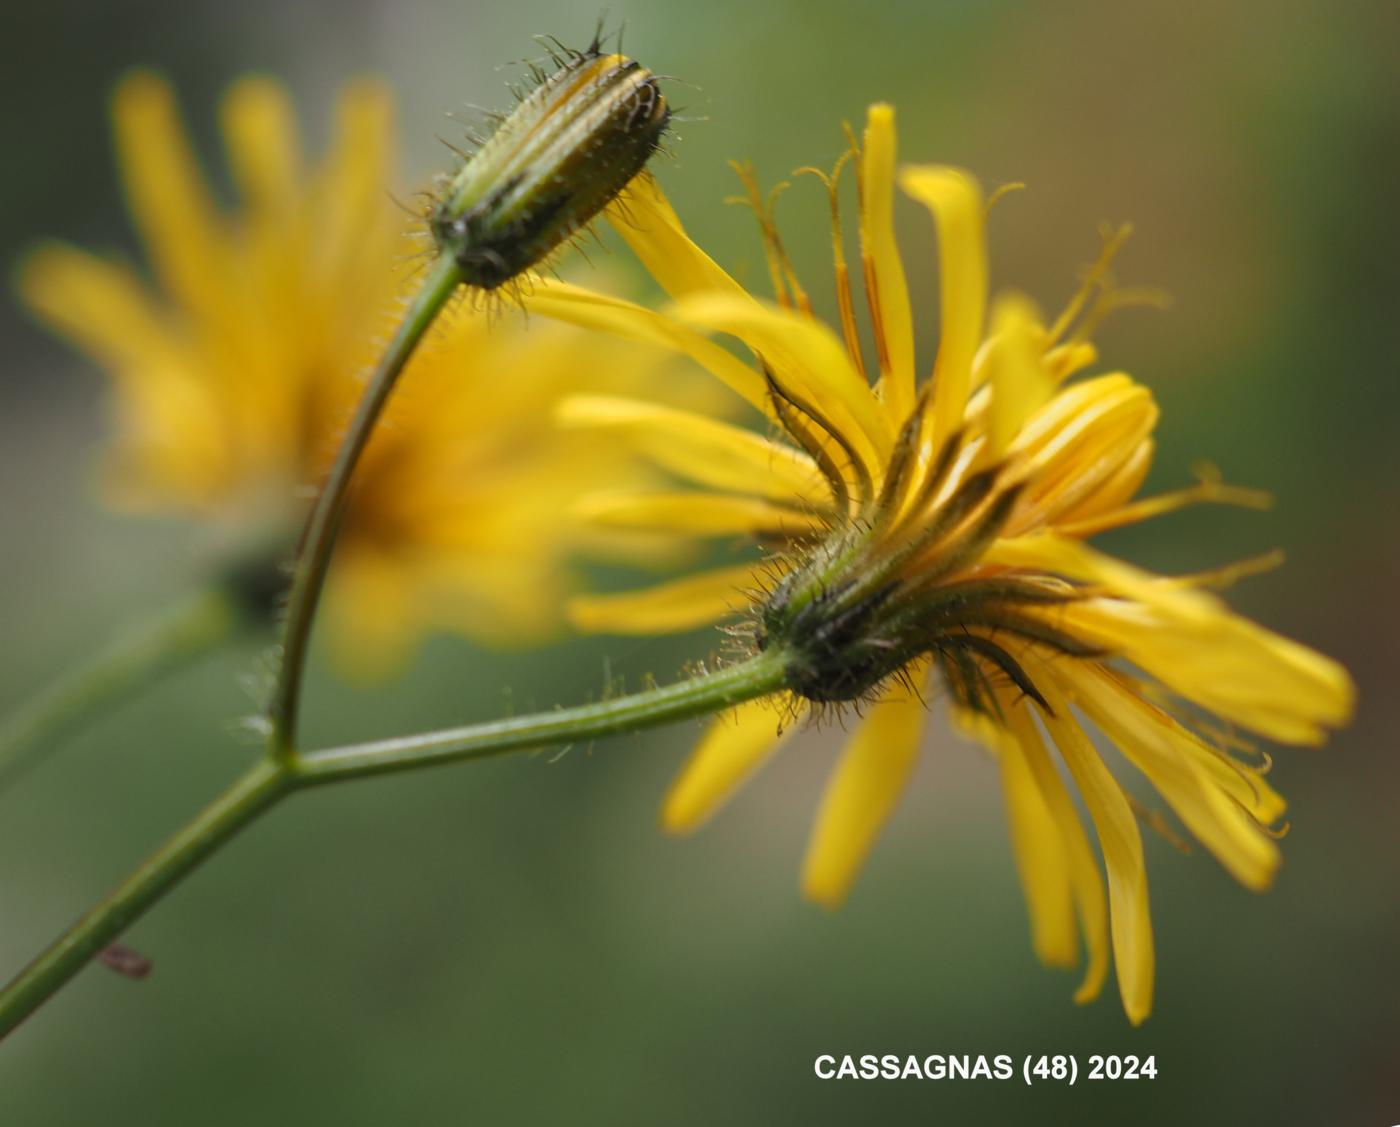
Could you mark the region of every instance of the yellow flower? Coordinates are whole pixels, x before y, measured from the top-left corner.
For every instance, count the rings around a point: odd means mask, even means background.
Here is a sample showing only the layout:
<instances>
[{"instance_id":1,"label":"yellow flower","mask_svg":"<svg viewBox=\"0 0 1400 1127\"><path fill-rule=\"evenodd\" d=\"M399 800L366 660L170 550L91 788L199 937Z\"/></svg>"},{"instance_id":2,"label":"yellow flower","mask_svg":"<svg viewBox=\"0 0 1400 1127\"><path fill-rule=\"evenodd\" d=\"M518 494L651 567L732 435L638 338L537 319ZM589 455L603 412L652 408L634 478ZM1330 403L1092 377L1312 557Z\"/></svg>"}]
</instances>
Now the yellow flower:
<instances>
[{"instance_id":1,"label":"yellow flower","mask_svg":"<svg viewBox=\"0 0 1400 1127\"><path fill-rule=\"evenodd\" d=\"M782 647L789 693L743 706L710 728L664 803L663 825L683 833L707 819L815 710L863 701L855 728L822 800L803 869L804 893L827 907L841 903L909 778L935 684L947 694L956 723L996 753L1037 956L1051 966L1088 962L1078 1001L1099 994L1113 950L1126 1015L1139 1023L1152 1007L1154 955L1138 817L1161 826L1111 775L1088 733L1095 729L1148 779L1188 829L1246 887L1266 888L1280 860L1272 827L1285 805L1263 777L1268 763L1235 732L1243 729L1283 743L1316 744L1350 716L1354 688L1336 663L1233 614L1207 587L1226 583L1248 567L1188 578L1160 578L1087 546L1092 535L1202 501L1258 504L1258 495L1209 480L1171 494L1134 500L1151 460L1158 411L1148 390L1121 372L1082 377L1097 355L1089 337L1109 308L1144 296L1113 287L1107 269L1123 233L1115 233L1069 309L1049 324L1026 298L1010 293L988 308L984 220L989 203L968 173L936 165L896 168L892 109L873 106L856 161L862 266L873 333L872 364L859 338L840 226L836 170L829 178L840 327L818 320L748 175L778 301L755 299L690 241L666 201L646 184L633 189L615 224L675 303L660 313L559 285L536 296L535 310L630 337L663 342L697 360L766 417L775 438L631 398L580 396L561 408L573 428L619 435L691 488L599 493L584 504L600 526L768 546L768 556L645 590L577 600L573 615L585 629L646 634L739 617L750 647ZM941 339L929 379L917 381L913 313L891 219L895 184L931 211L939 233ZM1108 888L1068 788L1076 785L1101 847ZM746 345L751 364L711 339L719 333Z\"/></svg>"},{"instance_id":2,"label":"yellow flower","mask_svg":"<svg viewBox=\"0 0 1400 1127\"><path fill-rule=\"evenodd\" d=\"M240 205L231 214L220 210L199 173L167 83L149 73L137 73L120 83L113 106L117 150L133 218L149 252L153 286L123 263L57 243L34 252L20 270L20 292L31 309L105 368L112 378L117 433L103 473L104 496L122 508L186 514L233 527L245 540L275 536L283 553L361 391L361 379L394 324L418 249L389 193L393 180L392 106L386 89L371 81L348 86L340 96L327 154L309 167L286 92L270 79L244 78L229 89L220 118ZM393 663L426 628L449 628L491 642L533 640L556 625L569 578L563 562L581 537L560 515L581 488L597 488L623 471L614 443L580 433L561 436L551 421L552 402L583 373L598 388L636 391L646 370L641 351L559 326L527 324L462 304L419 350L358 471L326 602L341 661L368 673Z\"/></svg>"}]
</instances>

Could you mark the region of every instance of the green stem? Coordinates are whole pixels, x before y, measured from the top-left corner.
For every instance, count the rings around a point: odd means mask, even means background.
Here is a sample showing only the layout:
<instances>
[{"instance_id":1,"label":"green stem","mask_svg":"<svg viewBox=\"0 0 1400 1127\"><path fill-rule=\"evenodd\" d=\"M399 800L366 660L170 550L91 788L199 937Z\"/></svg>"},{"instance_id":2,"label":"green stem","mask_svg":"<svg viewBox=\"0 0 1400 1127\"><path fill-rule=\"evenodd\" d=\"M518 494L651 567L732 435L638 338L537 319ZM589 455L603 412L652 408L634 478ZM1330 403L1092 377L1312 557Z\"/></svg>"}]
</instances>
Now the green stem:
<instances>
[{"instance_id":1,"label":"green stem","mask_svg":"<svg viewBox=\"0 0 1400 1127\"><path fill-rule=\"evenodd\" d=\"M220 583L194 595L152 621L143 625L32 698L0 726L0 791L8 786L68 737L105 710L110 709L175 668L218 647L234 633L243 617L235 595Z\"/></svg>"},{"instance_id":2,"label":"green stem","mask_svg":"<svg viewBox=\"0 0 1400 1127\"><path fill-rule=\"evenodd\" d=\"M450 255L436 258L371 378L308 520L288 599L281 661L270 707L270 747L274 756L286 760L294 754L295 732L301 687L311 631L353 472L387 400L422 337L461 283L461 272Z\"/></svg>"},{"instance_id":3,"label":"green stem","mask_svg":"<svg viewBox=\"0 0 1400 1127\"><path fill-rule=\"evenodd\" d=\"M297 761L298 776L307 784L319 784L378 775L423 767L593 739L649 728L713 712L781 689L784 681L784 658L779 652L769 651L701 677L602 702L533 715L304 754Z\"/></svg>"},{"instance_id":4,"label":"green stem","mask_svg":"<svg viewBox=\"0 0 1400 1127\"><path fill-rule=\"evenodd\" d=\"M0 1038L9 1033L177 883L294 785L293 773L285 763L263 759L152 856L12 980L0 996Z\"/></svg>"},{"instance_id":5,"label":"green stem","mask_svg":"<svg viewBox=\"0 0 1400 1127\"><path fill-rule=\"evenodd\" d=\"M111 894L84 916L0 992L0 1038L10 1032L185 876L285 794L301 788L637 731L709 713L780 690L784 683L785 654L768 651L709 675L599 703L427 734L284 757L268 756L164 845Z\"/></svg>"}]
</instances>

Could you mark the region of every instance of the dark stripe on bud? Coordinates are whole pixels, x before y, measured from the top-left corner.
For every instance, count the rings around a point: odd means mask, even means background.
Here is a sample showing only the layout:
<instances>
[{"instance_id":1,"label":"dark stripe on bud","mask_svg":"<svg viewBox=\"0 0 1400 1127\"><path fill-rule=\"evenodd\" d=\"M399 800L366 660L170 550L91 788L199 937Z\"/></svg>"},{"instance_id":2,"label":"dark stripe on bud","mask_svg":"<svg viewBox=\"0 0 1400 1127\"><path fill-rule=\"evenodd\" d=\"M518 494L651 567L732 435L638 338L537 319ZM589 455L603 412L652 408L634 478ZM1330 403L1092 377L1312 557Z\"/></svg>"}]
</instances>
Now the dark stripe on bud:
<instances>
[{"instance_id":1,"label":"dark stripe on bud","mask_svg":"<svg viewBox=\"0 0 1400 1127\"><path fill-rule=\"evenodd\" d=\"M670 113L655 76L636 62L619 54L604 54L596 44L587 51L574 54L528 95L469 159L453 179L430 217L430 229L440 251L453 254L466 283L488 290L499 286L537 264L598 214L644 167L659 145Z\"/></svg>"}]
</instances>

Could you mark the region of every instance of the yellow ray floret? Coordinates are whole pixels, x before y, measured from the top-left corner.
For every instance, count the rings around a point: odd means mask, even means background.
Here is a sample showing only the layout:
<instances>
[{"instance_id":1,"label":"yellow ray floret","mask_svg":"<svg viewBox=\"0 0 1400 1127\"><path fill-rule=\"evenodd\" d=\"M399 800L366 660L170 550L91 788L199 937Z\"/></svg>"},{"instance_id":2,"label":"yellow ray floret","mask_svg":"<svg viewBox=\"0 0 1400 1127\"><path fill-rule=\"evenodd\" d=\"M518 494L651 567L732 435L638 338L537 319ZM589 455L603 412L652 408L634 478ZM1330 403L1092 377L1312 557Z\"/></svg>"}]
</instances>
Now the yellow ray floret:
<instances>
[{"instance_id":1,"label":"yellow ray floret","mask_svg":"<svg viewBox=\"0 0 1400 1127\"><path fill-rule=\"evenodd\" d=\"M1154 949L1141 836L1129 803L1081 729L1070 717L1068 702L1051 687L1046 693L1050 710L1044 722L1084 799L1100 842L1107 871L1112 942L1123 1004L1129 1020L1138 1025L1151 1011L1154 982Z\"/></svg>"},{"instance_id":2,"label":"yellow ray floret","mask_svg":"<svg viewBox=\"0 0 1400 1127\"><path fill-rule=\"evenodd\" d=\"M860 211L860 233L865 265L865 277L876 328L878 356L881 362L880 392L893 427L897 429L913 407L915 388L913 321L905 275L894 228L893 218L896 141L893 106L881 104L872 107L868 116L859 168L862 207Z\"/></svg>"},{"instance_id":3,"label":"yellow ray floret","mask_svg":"<svg viewBox=\"0 0 1400 1127\"><path fill-rule=\"evenodd\" d=\"M658 466L699 486L739 493L753 493L779 503L804 504L821 495L826 486L809 456L783 443L777 443L734 425L641 400L596 396L573 396L561 402L557 416L565 427L616 431Z\"/></svg>"},{"instance_id":4,"label":"yellow ray floret","mask_svg":"<svg viewBox=\"0 0 1400 1127\"><path fill-rule=\"evenodd\" d=\"M963 170L932 166L907 167L899 178L903 189L930 209L937 221L940 239L941 313L941 337L933 375L933 401L926 423L927 443L937 450L959 424L971 386L972 363L982 338L988 278L984 233L984 210L981 192L975 180Z\"/></svg>"},{"instance_id":5,"label":"yellow ray floret","mask_svg":"<svg viewBox=\"0 0 1400 1127\"><path fill-rule=\"evenodd\" d=\"M713 723L692 754L685 768L673 784L662 807L662 826L672 833L686 833L696 829L719 809L724 803L779 747L797 726L803 710L795 705L777 705L767 699L740 705Z\"/></svg>"},{"instance_id":6,"label":"yellow ray floret","mask_svg":"<svg viewBox=\"0 0 1400 1127\"><path fill-rule=\"evenodd\" d=\"M573 597L568 604L570 619L580 630L639 635L651 635L694 629L740 613L761 586L764 575L761 566L742 564L704 572L645 589L610 595L582 595Z\"/></svg>"},{"instance_id":7,"label":"yellow ray floret","mask_svg":"<svg viewBox=\"0 0 1400 1127\"><path fill-rule=\"evenodd\" d=\"M1069 885L1087 953L1086 973L1074 997L1080 1004L1098 997L1107 978L1110 950L1108 904L1103 881L1095 854L1067 789L1048 752L1026 704L1004 689L997 689L996 694L1009 742L1002 747L1005 753L1021 757L1057 831L1066 870L1056 870L1048 857L1035 873L1041 881L1064 880ZM1054 895L1053 890L1042 895Z\"/></svg>"},{"instance_id":8,"label":"yellow ray floret","mask_svg":"<svg viewBox=\"0 0 1400 1127\"><path fill-rule=\"evenodd\" d=\"M802 871L802 887L806 896L825 907L836 908L844 901L873 845L907 786L928 712L917 686L898 686L872 707L865 721L844 750L819 807ZM927 682L926 667L910 673L917 682Z\"/></svg>"}]
</instances>

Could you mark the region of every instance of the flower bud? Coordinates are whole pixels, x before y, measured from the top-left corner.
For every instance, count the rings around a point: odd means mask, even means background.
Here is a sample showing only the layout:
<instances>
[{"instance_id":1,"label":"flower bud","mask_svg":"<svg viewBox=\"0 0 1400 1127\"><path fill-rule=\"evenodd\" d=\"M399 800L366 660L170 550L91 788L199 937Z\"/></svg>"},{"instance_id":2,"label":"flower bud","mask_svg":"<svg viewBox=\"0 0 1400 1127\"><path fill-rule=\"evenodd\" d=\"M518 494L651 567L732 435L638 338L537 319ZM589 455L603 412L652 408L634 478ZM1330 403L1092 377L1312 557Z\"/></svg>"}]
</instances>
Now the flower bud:
<instances>
[{"instance_id":1,"label":"flower bud","mask_svg":"<svg viewBox=\"0 0 1400 1127\"><path fill-rule=\"evenodd\" d=\"M493 290L541 261L603 209L643 168L660 143L670 112L653 73L621 54L603 54L597 41L586 51L573 53L517 105L453 178L428 221L439 252L452 253L467 284Z\"/></svg>"}]
</instances>

